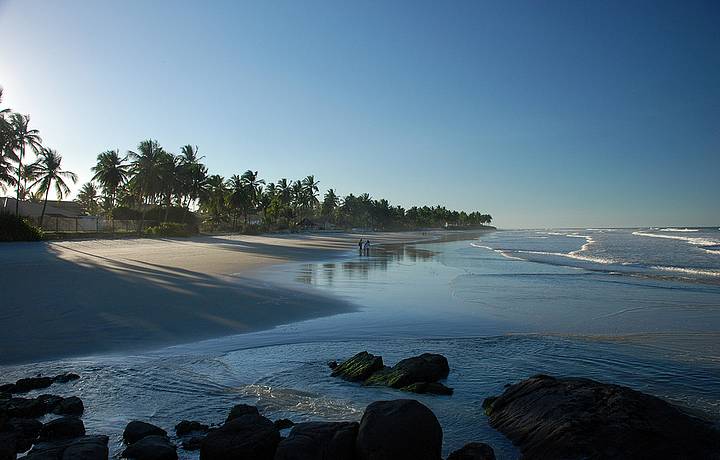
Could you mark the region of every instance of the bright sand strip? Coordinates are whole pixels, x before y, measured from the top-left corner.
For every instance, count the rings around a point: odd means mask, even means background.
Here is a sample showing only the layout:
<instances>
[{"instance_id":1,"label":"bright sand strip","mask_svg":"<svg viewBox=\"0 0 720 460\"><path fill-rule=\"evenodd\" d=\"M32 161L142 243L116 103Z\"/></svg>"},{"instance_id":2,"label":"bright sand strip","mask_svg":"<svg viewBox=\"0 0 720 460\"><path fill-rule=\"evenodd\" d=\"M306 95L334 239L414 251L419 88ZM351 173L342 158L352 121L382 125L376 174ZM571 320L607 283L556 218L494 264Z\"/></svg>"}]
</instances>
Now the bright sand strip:
<instances>
[{"instance_id":1,"label":"bright sand strip","mask_svg":"<svg viewBox=\"0 0 720 460\"><path fill-rule=\"evenodd\" d=\"M352 305L322 296L266 284L242 276L246 271L284 262L319 259L357 248L358 234L334 234L259 236L206 236L187 239L130 239L0 244L0 364L37 361L60 357L88 355L121 350L140 350L257 330L311 318L352 311ZM370 237L373 243L412 241L428 238L417 233L373 233Z\"/></svg>"}]
</instances>

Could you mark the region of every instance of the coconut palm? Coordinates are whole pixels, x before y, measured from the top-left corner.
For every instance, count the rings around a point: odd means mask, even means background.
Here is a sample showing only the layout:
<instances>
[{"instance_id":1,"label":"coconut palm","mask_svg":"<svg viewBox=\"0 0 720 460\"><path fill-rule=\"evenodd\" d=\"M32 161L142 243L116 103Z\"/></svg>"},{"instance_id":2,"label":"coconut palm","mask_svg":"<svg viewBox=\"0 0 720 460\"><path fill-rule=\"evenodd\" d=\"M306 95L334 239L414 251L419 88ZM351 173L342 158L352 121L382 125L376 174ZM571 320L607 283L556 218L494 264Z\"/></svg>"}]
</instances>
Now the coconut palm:
<instances>
[{"instance_id":1,"label":"coconut palm","mask_svg":"<svg viewBox=\"0 0 720 460\"><path fill-rule=\"evenodd\" d=\"M213 227L217 227L223 221L226 214L226 198L227 190L224 178L219 175L210 175L207 179L200 195L200 206L209 216L208 221Z\"/></svg>"},{"instance_id":2,"label":"coconut palm","mask_svg":"<svg viewBox=\"0 0 720 460\"><path fill-rule=\"evenodd\" d=\"M327 217L332 215L338 207L339 203L339 198L336 194L334 189L330 188L326 193L323 200L322 207L321 211L322 215Z\"/></svg>"},{"instance_id":3,"label":"coconut palm","mask_svg":"<svg viewBox=\"0 0 720 460\"><path fill-rule=\"evenodd\" d=\"M97 163L91 169L94 174L92 180L97 182L101 185L109 203L109 208L112 209L116 206L118 189L127 182L129 174L129 167L125 162L128 157L121 157L118 150L108 150L97 155Z\"/></svg>"},{"instance_id":4,"label":"coconut palm","mask_svg":"<svg viewBox=\"0 0 720 460\"><path fill-rule=\"evenodd\" d=\"M62 170L62 157L55 150L49 149L44 149L39 153L39 157L35 163L37 178L30 188L38 187L36 193L38 197L43 196L44 201L39 224L42 226L49 193L54 181L55 190L58 200L62 199L64 195L70 193L70 190L64 179L68 179L75 183L77 182L77 177L75 173Z\"/></svg>"},{"instance_id":5,"label":"coconut palm","mask_svg":"<svg viewBox=\"0 0 720 460\"><path fill-rule=\"evenodd\" d=\"M292 191L291 186L286 178L282 178L277 182L276 189L276 193L277 193L281 203L284 205L290 205L292 198Z\"/></svg>"},{"instance_id":6,"label":"coconut palm","mask_svg":"<svg viewBox=\"0 0 720 460\"><path fill-rule=\"evenodd\" d=\"M145 140L139 144L137 153L132 151L128 151L128 157L131 161L131 172L133 175L130 181L130 186L138 194L142 208L140 225L138 228L141 233L146 212L148 204L153 203L158 194L162 191L162 184L161 177L163 169L163 162L167 159L166 154L162 148L156 140Z\"/></svg>"},{"instance_id":7,"label":"coconut palm","mask_svg":"<svg viewBox=\"0 0 720 460\"><path fill-rule=\"evenodd\" d=\"M312 207L319 204L318 196L319 188L319 181L315 181L314 175L309 175L304 179L302 181L302 185L305 190L306 206Z\"/></svg>"},{"instance_id":8,"label":"coconut palm","mask_svg":"<svg viewBox=\"0 0 720 460\"><path fill-rule=\"evenodd\" d=\"M100 207L99 202L100 197L98 189L93 182L86 182L81 188L75 200L80 206L84 213L88 215L96 215Z\"/></svg>"},{"instance_id":9,"label":"coconut palm","mask_svg":"<svg viewBox=\"0 0 720 460\"><path fill-rule=\"evenodd\" d=\"M42 140L39 135L39 131L34 129L29 129L30 115L22 115L17 113L13 113L10 118L12 132L8 148L15 151L18 164L16 168L17 179L15 184L17 192L16 197L16 216L19 216L19 202L21 198L21 175L23 171L23 161L25 157L27 146L37 154L41 152L42 148L41 144Z\"/></svg>"}]
</instances>

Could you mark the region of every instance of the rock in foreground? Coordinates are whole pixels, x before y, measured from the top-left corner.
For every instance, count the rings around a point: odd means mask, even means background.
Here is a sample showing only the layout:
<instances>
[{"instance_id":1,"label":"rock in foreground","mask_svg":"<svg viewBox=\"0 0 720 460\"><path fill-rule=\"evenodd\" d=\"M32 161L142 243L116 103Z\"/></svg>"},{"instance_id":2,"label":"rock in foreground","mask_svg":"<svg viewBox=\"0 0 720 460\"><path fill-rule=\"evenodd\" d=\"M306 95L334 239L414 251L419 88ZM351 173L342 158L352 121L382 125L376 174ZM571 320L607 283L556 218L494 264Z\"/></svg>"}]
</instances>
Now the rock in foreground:
<instances>
[{"instance_id":1,"label":"rock in foreground","mask_svg":"<svg viewBox=\"0 0 720 460\"><path fill-rule=\"evenodd\" d=\"M334 367L331 376L338 377L350 381L365 381L374 373L381 370L385 367L383 363L382 357L371 354L365 351L357 354L340 364Z\"/></svg>"},{"instance_id":2,"label":"rock in foreground","mask_svg":"<svg viewBox=\"0 0 720 460\"><path fill-rule=\"evenodd\" d=\"M647 458L720 459L720 433L704 421L686 414L676 407L658 398L621 386L602 383L588 379L576 378L556 378L540 375L510 386L498 398L490 398L483 404L493 427L504 434L518 446L525 458L540 459L632 459Z\"/></svg>"},{"instance_id":3,"label":"rock in foreground","mask_svg":"<svg viewBox=\"0 0 720 460\"><path fill-rule=\"evenodd\" d=\"M280 441L280 435L273 422L257 413L257 409L249 410L247 406L242 409L244 413L228 420L219 428L211 430L201 442L200 455L201 460L243 459L244 458L258 460L273 460L276 449Z\"/></svg>"},{"instance_id":4,"label":"rock in foreground","mask_svg":"<svg viewBox=\"0 0 720 460\"><path fill-rule=\"evenodd\" d=\"M274 460L355 460L355 444L359 425L355 422L311 422L297 424L286 439L282 440L277 449Z\"/></svg>"},{"instance_id":5,"label":"rock in foreground","mask_svg":"<svg viewBox=\"0 0 720 460\"><path fill-rule=\"evenodd\" d=\"M391 401L378 401L371 404L367 407L361 420L356 443L356 454L358 460L439 460L441 456L441 450L443 434L441 426L432 411L422 404L414 400L395 400Z\"/></svg>"},{"instance_id":6,"label":"rock in foreground","mask_svg":"<svg viewBox=\"0 0 720 460\"><path fill-rule=\"evenodd\" d=\"M177 460L177 456L176 447L170 443L166 436L154 435L150 435L144 437L126 448L121 455L122 458L137 460Z\"/></svg>"},{"instance_id":7,"label":"rock in foreground","mask_svg":"<svg viewBox=\"0 0 720 460\"><path fill-rule=\"evenodd\" d=\"M154 435L157 436L167 436L166 431L152 424L140 421L130 421L123 432L123 440L129 445L136 443L145 437Z\"/></svg>"},{"instance_id":8,"label":"rock in foreground","mask_svg":"<svg viewBox=\"0 0 720 460\"><path fill-rule=\"evenodd\" d=\"M460 449L451 453L446 460L494 460L496 459L493 448L486 443L473 442L467 444Z\"/></svg>"}]
</instances>

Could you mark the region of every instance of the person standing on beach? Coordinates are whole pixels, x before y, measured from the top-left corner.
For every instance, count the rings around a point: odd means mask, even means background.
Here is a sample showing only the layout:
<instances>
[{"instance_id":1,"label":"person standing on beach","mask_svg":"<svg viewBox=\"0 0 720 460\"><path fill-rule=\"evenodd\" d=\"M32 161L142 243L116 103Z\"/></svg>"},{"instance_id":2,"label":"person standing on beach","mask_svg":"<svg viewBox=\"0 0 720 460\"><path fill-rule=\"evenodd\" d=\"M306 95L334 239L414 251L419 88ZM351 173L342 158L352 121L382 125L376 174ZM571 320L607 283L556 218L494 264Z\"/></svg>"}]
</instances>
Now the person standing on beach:
<instances>
[{"instance_id":1,"label":"person standing on beach","mask_svg":"<svg viewBox=\"0 0 720 460\"><path fill-rule=\"evenodd\" d=\"M364 244L365 253L368 257L369 256L370 248L370 243L369 239L367 240L366 240Z\"/></svg>"},{"instance_id":2,"label":"person standing on beach","mask_svg":"<svg viewBox=\"0 0 720 460\"><path fill-rule=\"evenodd\" d=\"M363 239L361 238L358 243L359 251L359 252L362 257L363 249Z\"/></svg>"}]
</instances>

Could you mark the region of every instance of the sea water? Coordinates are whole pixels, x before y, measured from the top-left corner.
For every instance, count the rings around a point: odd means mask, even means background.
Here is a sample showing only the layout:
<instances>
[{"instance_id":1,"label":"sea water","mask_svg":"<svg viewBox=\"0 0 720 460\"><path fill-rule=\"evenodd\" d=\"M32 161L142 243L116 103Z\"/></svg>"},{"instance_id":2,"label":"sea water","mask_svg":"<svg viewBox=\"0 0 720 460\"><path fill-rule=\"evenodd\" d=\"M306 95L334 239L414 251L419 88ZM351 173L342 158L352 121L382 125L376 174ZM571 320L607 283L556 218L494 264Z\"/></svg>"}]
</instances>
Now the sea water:
<instances>
[{"instance_id":1,"label":"sea water","mask_svg":"<svg viewBox=\"0 0 720 460\"><path fill-rule=\"evenodd\" d=\"M470 441L488 441L501 459L515 459L519 454L509 441L490 427L480 405L485 397L501 394L505 385L538 373L587 377L628 386L658 396L718 420L720 414L720 232L717 228L649 228L641 229L580 229L501 231L462 236L468 239L373 247L369 257L353 252L320 262L279 265L253 274L265 283L290 286L301 294L306 289L357 305L353 312L286 325L267 331L222 338L131 355L124 354L2 367L3 381L41 372L47 374L72 370L83 375L80 381L43 390L62 395L76 394L84 398L87 432L110 434L112 453L121 451L121 432L129 419L149 420L170 431L182 418L220 424L234 403L256 404L270 419L285 417L295 420L359 420L366 405L375 400L414 397L431 407L444 428L444 455ZM385 388L364 387L330 377L327 361L346 358L362 350L382 355L387 365L423 352L443 353L452 367L446 384L456 390L452 396L412 395ZM197 454L179 450L181 458L197 458Z\"/></svg>"}]
</instances>

